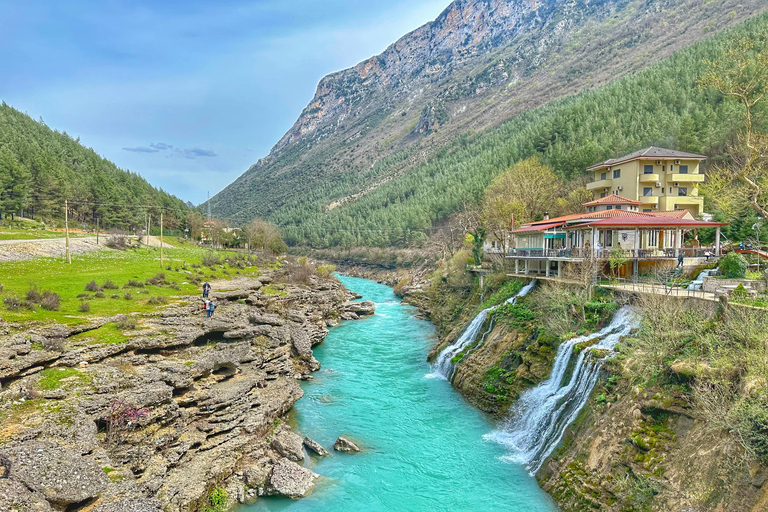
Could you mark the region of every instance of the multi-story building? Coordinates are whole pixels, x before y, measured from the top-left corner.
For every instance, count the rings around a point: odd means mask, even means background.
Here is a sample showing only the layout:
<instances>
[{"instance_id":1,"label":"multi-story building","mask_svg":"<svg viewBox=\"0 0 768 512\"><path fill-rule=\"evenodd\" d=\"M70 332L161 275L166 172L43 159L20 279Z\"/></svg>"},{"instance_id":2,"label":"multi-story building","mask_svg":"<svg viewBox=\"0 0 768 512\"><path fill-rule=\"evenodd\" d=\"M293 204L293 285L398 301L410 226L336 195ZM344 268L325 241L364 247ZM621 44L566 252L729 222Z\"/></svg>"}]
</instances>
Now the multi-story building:
<instances>
[{"instance_id":1,"label":"multi-story building","mask_svg":"<svg viewBox=\"0 0 768 512\"><path fill-rule=\"evenodd\" d=\"M638 211L647 213L661 211L688 209L694 217L700 217L703 209L703 198L699 196L698 185L704 181L705 175L700 173L700 162L707 158L704 156L656 147L650 147L627 155L591 166L586 170L594 173L595 181L587 185L587 189L592 192L595 200L609 196L613 194L639 202Z\"/></svg>"}]
</instances>

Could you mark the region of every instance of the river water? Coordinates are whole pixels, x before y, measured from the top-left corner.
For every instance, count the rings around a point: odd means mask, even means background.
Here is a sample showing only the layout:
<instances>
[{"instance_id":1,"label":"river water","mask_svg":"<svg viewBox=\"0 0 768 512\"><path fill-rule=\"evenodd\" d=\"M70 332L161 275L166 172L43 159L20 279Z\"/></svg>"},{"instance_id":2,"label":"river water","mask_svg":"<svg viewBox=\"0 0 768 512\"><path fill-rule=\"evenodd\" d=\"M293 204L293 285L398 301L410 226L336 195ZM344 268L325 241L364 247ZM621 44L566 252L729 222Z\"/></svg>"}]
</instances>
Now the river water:
<instances>
[{"instance_id":1,"label":"river water","mask_svg":"<svg viewBox=\"0 0 768 512\"><path fill-rule=\"evenodd\" d=\"M295 430L316 440L329 449L332 455L319 459L307 459L304 464L324 477L310 496L296 501L277 498L261 498L246 511L309 511L358 512L479 511L552 512L558 510L523 466L503 461L507 452L503 446L482 437L496 428L495 422L467 403L446 380L426 377L433 372L425 358L435 340L434 330L430 323L416 318L414 308L401 304L390 288L368 280L340 277L347 288L376 303L376 315L363 320L345 322L331 330L324 343L313 349L323 368L314 374L315 380L302 383L305 395L295 406L292 414L297 423ZM365 447L360 454L343 454L332 451L333 441L343 432Z\"/></svg>"}]
</instances>

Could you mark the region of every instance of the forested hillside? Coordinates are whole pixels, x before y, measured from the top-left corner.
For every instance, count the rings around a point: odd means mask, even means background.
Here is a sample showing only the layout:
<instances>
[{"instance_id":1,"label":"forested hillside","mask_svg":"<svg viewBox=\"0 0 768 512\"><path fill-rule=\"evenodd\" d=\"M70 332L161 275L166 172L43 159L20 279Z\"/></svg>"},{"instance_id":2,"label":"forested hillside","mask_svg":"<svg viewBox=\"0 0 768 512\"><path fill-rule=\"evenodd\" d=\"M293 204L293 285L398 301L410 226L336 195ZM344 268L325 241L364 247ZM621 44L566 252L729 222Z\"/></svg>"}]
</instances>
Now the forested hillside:
<instances>
[{"instance_id":1,"label":"forested hillside","mask_svg":"<svg viewBox=\"0 0 768 512\"><path fill-rule=\"evenodd\" d=\"M731 134L732 106L724 107L717 96L695 88L702 61L716 54L724 39L718 31L768 7L762 2L633 1L563 2L555 0L533 3L510 0L464 0L453 3L436 21L403 38L382 55L322 80L314 100L271 153L211 200L214 214L242 223L257 215L280 223L292 244L334 245L399 245L408 240L408 232L426 229L463 206L476 201L491 179L518 159L538 153L564 177L573 177L600 159L651 144L719 154ZM714 33L715 41L708 41L638 75L632 74ZM750 22L751 31L766 20ZM498 30L502 18L508 30Z\"/></svg>"},{"instance_id":2,"label":"forested hillside","mask_svg":"<svg viewBox=\"0 0 768 512\"><path fill-rule=\"evenodd\" d=\"M112 162L101 157L93 150L83 146L65 132L60 133L33 119L3 102L0 108L0 216L21 215L49 221L63 218L64 198L70 199L70 214L75 221L94 222L98 216L102 226L125 228L143 223L144 211L143 206L162 207L166 212L167 225L171 226L184 218L187 208L182 200L152 186L139 175L119 168Z\"/></svg>"}]
</instances>

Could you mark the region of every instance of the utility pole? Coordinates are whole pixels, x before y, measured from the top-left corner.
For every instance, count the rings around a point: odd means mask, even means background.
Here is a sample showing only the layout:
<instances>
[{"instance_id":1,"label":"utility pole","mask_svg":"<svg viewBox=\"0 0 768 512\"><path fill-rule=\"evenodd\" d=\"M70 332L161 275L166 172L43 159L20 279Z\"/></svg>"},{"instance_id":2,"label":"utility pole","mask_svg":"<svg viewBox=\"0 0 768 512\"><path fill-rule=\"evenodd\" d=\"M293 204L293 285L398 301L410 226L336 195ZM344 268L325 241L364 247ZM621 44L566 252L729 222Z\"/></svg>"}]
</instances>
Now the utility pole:
<instances>
[{"instance_id":1,"label":"utility pole","mask_svg":"<svg viewBox=\"0 0 768 512\"><path fill-rule=\"evenodd\" d=\"M207 204L207 219L210 223L211 219L211 207L210 198L210 194L208 191L207 196L208 197Z\"/></svg>"},{"instance_id":2,"label":"utility pole","mask_svg":"<svg viewBox=\"0 0 768 512\"><path fill-rule=\"evenodd\" d=\"M163 246L163 212L161 209L160 224L160 251L161 267L164 267Z\"/></svg>"},{"instance_id":3,"label":"utility pole","mask_svg":"<svg viewBox=\"0 0 768 512\"><path fill-rule=\"evenodd\" d=\"M96 223L96 231L97 245L99 245L99 219L97 216Z\"/></svg>"},{"instance_id":4,"label":"utility pole","mask_svg":"<svg viewBox=\"0 0 768 512\"><path fill-rule=\"evenodd\" d=\"M71 264L71 260L69 238L68 215L68 199L65 199L64 214L65 212L65 252L67 263Z\"/></svg>"},{"instance_id":5,"label":"utility pole","mask_svg":"<svg viewBox=\"0 0 768 512\"><path fill-rule=\"evenodd\" d=\"M150 244L150 240L151 220L151 212L148 216L148 220L146 238L146 243L148 247Z\"/></svg>"}]
</instances>

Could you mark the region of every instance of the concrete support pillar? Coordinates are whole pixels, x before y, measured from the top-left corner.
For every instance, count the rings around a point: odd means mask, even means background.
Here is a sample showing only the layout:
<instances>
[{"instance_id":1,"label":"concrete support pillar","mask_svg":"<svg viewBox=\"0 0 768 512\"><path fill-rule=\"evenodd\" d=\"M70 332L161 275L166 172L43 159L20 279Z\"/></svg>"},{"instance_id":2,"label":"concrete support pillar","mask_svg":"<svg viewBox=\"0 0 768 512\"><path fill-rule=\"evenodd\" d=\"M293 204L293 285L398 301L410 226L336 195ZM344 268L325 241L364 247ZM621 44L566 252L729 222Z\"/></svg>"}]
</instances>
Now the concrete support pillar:
<instances>
[{"instance_id":1,"label":"concrete support pillar","mask_svg":"<svg viewBox=\"0 0 768 512\"><path fill-rule=\"evenodd\" d=\"M525 260L524 269L524 274L529 274L529 260Z\"/></svg>"},{"instance_id":2,"label":"concrete support pillar","mask_svg":"<svg viewBox=\"0 0 768 512\"><path fill-rule=\"evenodd\" d=\"M679 227L675 230L674 240L675 258L679 257L681 245L681 231Z\"/></svg>"},{"instance_id":3,"label":"concrete support pillar","mask_svg":"<svg viewBox=\"0 0 768 512\"><path fill-rule=\"evenodd\" d=\"M597 236L597 232L595 228L593 226L591 229L591 240L590 242L592 250L594 255L597 255L597 251L596 246L598 240Z\"/></svg>"},{"instance_id":4,"label":"concrete support pillar","mask_svg":"<svg viewBox=\"0 0 768 512\"><path fill-rule=\"evenodd\" d=\"M641 233L639 229L635 227L634 234L634 257L638 257L639 249L640 249Z\"/></svg>"},{"instance_id":5,"label":"concrete support pillar","mask_svg":"<svg viewBox=\"0 0 768 512\"><path fill-rule=\"evenodd\" d=\"M557 276L558 278L562 277L562 261L557 261Z\"/></svg>"},{"instance_id":6,"label":"concrete support pillar","mask_svg":"<svg viewBox=\"0 0 768 512\"><path fill-rule=\"evenodd\" d=\"M546 277L550 277L550 260L546 259L548 260L543 261L545 262L545 273Z\"/></svg>"},{"instance_id":7,"label":"concrete support pillar","mask_svg":"<svg viewBox=\"0 0 768 512\"><path fill-rule=\"evenodd\" d=\"M715 256L718 257L720 256L721 238L721 227L717 226L716 230L715 247Z\"/></svg>"},{"instance_id":8,"label":"concrete support pillar","mask_svg":"<svg viewBox=\"0 0 768 512\"><path fill-rule=\"evenodd\" d=\"M519 259L516 258L515 261L515 273L518 274L519 274Z\"/></svg>"}]
</instances>

